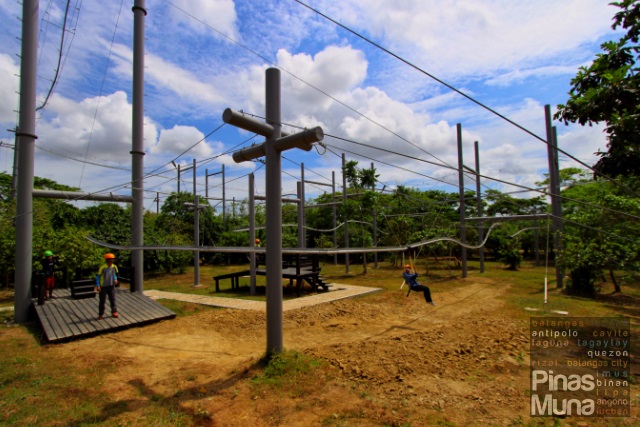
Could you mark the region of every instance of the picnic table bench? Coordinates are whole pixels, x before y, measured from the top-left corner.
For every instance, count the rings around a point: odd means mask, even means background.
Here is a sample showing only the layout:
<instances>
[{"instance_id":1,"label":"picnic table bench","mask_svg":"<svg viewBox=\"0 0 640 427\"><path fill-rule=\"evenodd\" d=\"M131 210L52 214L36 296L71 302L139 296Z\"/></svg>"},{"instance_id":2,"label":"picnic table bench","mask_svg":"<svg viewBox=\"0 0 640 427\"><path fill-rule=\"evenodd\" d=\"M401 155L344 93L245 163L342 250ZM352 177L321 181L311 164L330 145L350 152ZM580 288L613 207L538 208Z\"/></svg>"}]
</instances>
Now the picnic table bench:
<instances>
[{"instance_id":1,"label":"picnic table bench","mask_svg":"<svg viewBox=\"0 0 640 427\"><path fill-rule=\"evenodd\" d=\"M320 275L321 268L318 266L317 257L309 259L308 257L295 256L283 259L282 279L289 279L289 287L293 286L295 280L297 295L300 296L305 281L317 292L321 287L326 292L330 286ZM232 289L239 289L239 278L245 276L250 275L250 270L243 270L241 271L219 275L213 277L216 288L216 292L219 292L219 284L220 280L231 279ZM256 275L266 276L266 269L260 268L255 268ZM259 260L257 266L264 264L264 260Z\"/></svg>"}]
</instances>

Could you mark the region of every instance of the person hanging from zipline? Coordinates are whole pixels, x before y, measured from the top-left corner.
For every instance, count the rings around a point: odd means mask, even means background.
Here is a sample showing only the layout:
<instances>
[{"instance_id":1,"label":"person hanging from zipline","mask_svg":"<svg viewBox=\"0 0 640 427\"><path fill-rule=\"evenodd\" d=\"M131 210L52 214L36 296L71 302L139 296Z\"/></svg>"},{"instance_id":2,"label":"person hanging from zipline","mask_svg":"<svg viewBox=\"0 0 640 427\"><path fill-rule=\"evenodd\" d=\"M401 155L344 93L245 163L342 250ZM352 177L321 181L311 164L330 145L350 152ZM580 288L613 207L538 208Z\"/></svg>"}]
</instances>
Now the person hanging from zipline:
<instances>
[{"instance_id":1,"label":"person hanging from zipline","mask_svg":"<svg viewBox=\"0 0 640 427\"><path fill-rule=\"evenodd\" d=\"M412 267L410 264L406 264L404 269L403 276L405 283L409 286L410 290L415 292L424 291L424 297L426 302L434 306L437 304L432 300L430 290L428 287L421 284L417 281L418 273L414 271L412 274Z\"/></svg>"}]
</instances>

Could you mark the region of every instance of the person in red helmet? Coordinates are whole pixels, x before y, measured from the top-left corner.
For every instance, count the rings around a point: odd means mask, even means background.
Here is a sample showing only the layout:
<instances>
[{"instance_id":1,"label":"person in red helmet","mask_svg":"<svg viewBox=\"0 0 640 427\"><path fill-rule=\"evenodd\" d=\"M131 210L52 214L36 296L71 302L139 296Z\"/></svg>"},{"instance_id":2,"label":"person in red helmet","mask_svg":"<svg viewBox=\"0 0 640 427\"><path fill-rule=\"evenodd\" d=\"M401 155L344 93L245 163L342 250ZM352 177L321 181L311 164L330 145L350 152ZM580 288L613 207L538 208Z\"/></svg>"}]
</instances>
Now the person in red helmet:
<instances>
[{"instance_id":1,"label":"person in red helmet","mask_svg":"<svg viewBox=\"0 0 640 427\"><path fill-rule=\"evenodd\" d=\"M103 319L107 296L109 299L111 310L113 317L117 318L119 317L116 304L116 294L115 289L118 285L118 278L117 280L118 268L114 263L115 259L115 255L111 253L108 253L104 255L105 260L105 264L100 267L98 274L96 277L96 287L99 294L99 320Z\"/></svg>"}]
</instances>

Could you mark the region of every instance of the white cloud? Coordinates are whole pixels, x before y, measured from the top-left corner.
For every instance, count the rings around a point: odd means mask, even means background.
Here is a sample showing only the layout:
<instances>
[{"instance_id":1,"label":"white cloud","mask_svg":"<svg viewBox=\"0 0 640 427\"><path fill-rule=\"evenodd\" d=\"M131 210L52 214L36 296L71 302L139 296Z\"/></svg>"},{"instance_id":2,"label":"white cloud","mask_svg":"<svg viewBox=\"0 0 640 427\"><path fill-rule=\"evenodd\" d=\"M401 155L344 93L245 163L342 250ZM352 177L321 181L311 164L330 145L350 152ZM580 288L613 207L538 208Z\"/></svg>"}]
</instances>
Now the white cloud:
<instances>
[{"instance_id":1,"label":"white cloud","mask_svg":"<svg viewBox=\"0 0 640 427\"><path fill-rule=\"evenodd\" d=\"M185 104L191 106L204 103L208 106L219 104L224 99L214 85L201 81L199 76L186 68L169 62L148 52L145 56L145 83L154 85L163 92L170 92ZM116 44L113 48L115 70L118 74L132 78L132 52L130 48ZM177 106L175 98L170 107L174 108Z\"/></svg>"},{"instance_id":2,"label":"white cloud","mask_svg":"<svg viewBox=\"0 0 640 427\"><path fill-rule=\"evenodd\" d=\"M188 150L188 155L197 159L201 159L211 156L213 149L204 139L204 134L197 129L191 126L183 126L177 125L170 129L162 129L157 144L151 148L150 152L154 154L165 154L178 155ZM219 148L221 144L216 144Z\"/></svg>"},{"instance_id":3,"label":"white cloud","mask_svg":"<svg viewBox=\"0 0 640 427\"><path fill-rule=\"evenodd\" d=\"M485 83L490 86L500 86L504 87L509 86L515 83L522 83L528 78L533 76L538 78L560 76L564 75L569 76L574 76L578 67L585 65L583 62L582 64L563 66L546 66L528 69L517 69L486 80Z\"/></svg>"},{"instance_id":4,"label":"white cloud","mask_svg":"<svg viewBox=\"0 0 640 427\"><path fill-rule=\"evenodd\" d=\"M366 76L368 64L362 52L349 47L328 46L314 56L303 54L294 55L281 49L278 54L278 65L296 75L299 79L292 78L287 72L282 72L282 104L284 121L304 126L322 126L325 133L340 136L374 145L396 149L416 151L410 145L394 136L395 132L427 151L440 152L448 147L447 139L451 134L451 129L445 122L431 123L427 115L417 114L408 106L389 97L386 93L374 87L360 88ZM244 78L247 96L251 99L249 111L260 115L264 109L264 67L254 67ZM360 152L380 158L389 156L382 152L359 148L354 149ZM348 108L301 82L309 83L344 103Z\"/></svg>"},{"instance_id":5,"label":"white cloud","mask_svg":"<svg viewBox=\"0 0 640 427\"><path fill-rule=\"evenodd\" d=\"M124 92L117 92L111 95L86 99L78 103L56 94L52 97L45 115L37 124L37 132L40 136L38 144L47 149L72 154L81 158L87 155L91 157L111 162L126 164L130 162L131 141L132 137L132 108ZM152 120L147 118L145 122L145 146L154 145L157 138L157 129Z\"/></svg>"},{"instance_id":6,"label":"white cloud","mask_svg":"<svg viewBox=\"0 0 640 427\"><path fill-rule=\"evenodd\" d=\"M19 74L19 66L15 64L12 58L8 55L0 53L0 122L5 126L15 126L17 115L14 110L18 110L18 98L16 94L18 90L18 78L15 76Z\"/></svg>"},{"instance_id":7,"label":"white cloud","mask_svg":"<svg viewBox=\"0 0 640 427\"><path fill-rule=\"evenodd\" d=\"M516 2L509 0L460 0L445 4L437 0L410 0L392 3L382 0L359 0L351 3L356 12L339 4L327 2L320 8L336 19L364 32L375 40L406 57L425 69L430 70L443 77L492 74L496 70L510 70L543 58L552 58L562 53L570 52L588 41L593 42L609 31L612 16L616 9L599 0L569 0L560 2L552 0L541 0L534 2Z\"/></svg>"},{"instance_id":8,"label":"white cloud","mask_svg":"<svg viewBox=\"0 0 640 427\"><path fill-rule=\"evenodd\" d=\"M238 38L236 26L236 21L237 17L234 0L173 0L175 8L171 8L172 16L176 21L186 26L191 30L201 33L214 33L217 37L217 34L208 27L203 26L198 20L209 26L214 28L221 33L232 38Z\"/></svg>"},{"instance_id":9,"label":"white cloud","mask_svg":"<svg viewBox=\"0 0 640 427\"><path fill-rule=\"evenodd\" d=\"M342 47L330 45L312 57L302 53L294 55L282 49L277 52L278 65L289 73L294 74L297 78L291 79L291 89L295 91L307 89L309 85L321 88L330 95L337 96L350 90L362 83L366 77L368 64L362 51L356 50L349 46Z\"/></svg>"},{"instance_id":10,"label":"white cloud","mask_svg":"<svg viewBox=\"0 0 640 427\"><path fill-rule=\"evenodd\" d=\"M462 123L466 164L472 164L472 141L480 140L482 172L502 179L532 183L546 170L546 145L421 74L294 3L178 0L173 4L254 50L260 57L218 35L187 14L166 3L153 4L146 19L145 94L147 165L163 164L203 137L203 129L218 121L225 106L264 115L264 71L271 60L294 75L282 72L282 120L301 126L321 126L327 134L333 134L422 159L457 164L455 123ZM353 0L342 2L317 0L314 6L447 81L451 80L467 94L491 98L491 107L538 135L545 137L543 100L576 73L577 66L591 60L601 36L611 36L610 25L614 9L601 0L579 0L519 2L508 0L456 0L446 3L434 0L406 0L399 3L377 0ZM65 155L130 166L131 108L126 94L131 91L131 10L116 3L84 3L74 41L54 97L38 123L39 144ZM437 184L415 172L458 182L453 171L326 137L326 141L343 148L408 170L377 164L384 182ZM16 24L12 22L0 38L4 42L0 58L0 121L14 126L18 67L14 64ZM605 147L601 129L559 126L561 147L583 159L592 159L594 150ZM65 168L62 160L37 151L38 163L62 183L76 172L75 163ZM332 154L290 152L288 156L339 174L339 160ZM187 157L207 157L223 151L220 141L201 142ZM244 174L258 165L250 162L235 164L228 155L213 162L228 165L230 174ZM108 177L114 172L96 169L83 180ZM56 50L43 51L43 64L47 67ZM56 44L51 32L45 46L51 48ZM214 135L231 148L227 136ZM516 95L508 91L516 85L522 90ZM363 167L371 161L356 157ZM41 79L38 90L48 87ZM533 77L541 85L529 85ZM306 81L327 94L307 86Z\"/></svg>"},{"instance_id":11,"label":"white cloud","mask_svg":"<svg viewBox=\"0 0 640 427\"><path fill-rule=\"evenodd\" d=\"M277 53L278 65L281 69L281 93L282 115L288 120L294 120L296 125L301 116L314 117L337 104L331 97L340 99L346 96L363 82L366 76L368 64L363 53L349 46L341 47L330 45L313 56L304 53L293 54L281 48ZM248 102L245 109L255 114L262 114L265 110L265 66L253 66L246 72L239 74L238 83L234 85Z\"/></svg>"},{"instance_id":12,"label":"white cloud","mask_svg":"<svg viewBox=\"0 0 640 427\"><path fill-rule=\"evenodd\" d=\"M600 158L594 154L597 150L606 151L606 136L603 131L605 126L601 123L592 127L573 125L569 127L562 125L558 125L558 142L559 148L569 153L580 161L589 165L595 164ZM575 161L560 152L560 168L573 167L578 167L584 170L584 166Z\"/></svg>"}]
</instances>

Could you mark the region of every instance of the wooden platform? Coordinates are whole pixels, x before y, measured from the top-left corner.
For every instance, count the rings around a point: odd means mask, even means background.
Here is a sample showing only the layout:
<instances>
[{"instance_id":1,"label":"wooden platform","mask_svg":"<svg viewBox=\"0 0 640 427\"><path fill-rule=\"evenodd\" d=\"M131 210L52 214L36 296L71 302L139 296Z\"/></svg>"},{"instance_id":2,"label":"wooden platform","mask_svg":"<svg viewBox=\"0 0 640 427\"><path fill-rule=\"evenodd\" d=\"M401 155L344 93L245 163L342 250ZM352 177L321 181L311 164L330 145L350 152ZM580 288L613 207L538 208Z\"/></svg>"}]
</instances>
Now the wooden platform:
<instances>
[{"instance_id":1,"label":"wooden platform","mask_svg":"<svg viewBox=\"0 0 640 427\"><path fill-rule=\"evenodd\" d=\"M48 342L57 342L91 336L102 333L114 331L134 326L138 326L162 320L175 318L176 314L150 298L142 294L119 288L116 296L119 318L113 318L110 314L110 306L107 298L105 314L103 320L98 320L98 297L82 299L72 299L70 289L54 289L54 299L45 301L44 305L38 305L36 298L31 301Z\"/></svg>"}]
</instances>

